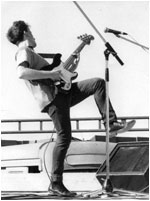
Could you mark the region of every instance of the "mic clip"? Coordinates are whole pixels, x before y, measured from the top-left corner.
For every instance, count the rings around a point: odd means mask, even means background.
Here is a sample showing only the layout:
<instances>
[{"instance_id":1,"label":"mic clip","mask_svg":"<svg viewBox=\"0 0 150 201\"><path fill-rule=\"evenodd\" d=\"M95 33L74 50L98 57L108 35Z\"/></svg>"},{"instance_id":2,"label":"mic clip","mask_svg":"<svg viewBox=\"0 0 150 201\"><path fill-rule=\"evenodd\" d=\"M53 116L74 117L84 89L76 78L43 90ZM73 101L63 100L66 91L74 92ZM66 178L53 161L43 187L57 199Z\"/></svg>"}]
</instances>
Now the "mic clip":
<instances>
[{"instance_id":1,"label":"mic clip","mask_svg":"<svg viewBox=\"0 0 150 201\"><path fill-rule=\"evenodd\" d=\"M116 52L108 42L106 42L105 45L110 52L117 60L121 65L125 65L124 64L117 54Z\"/></svg>"}]
</instances>

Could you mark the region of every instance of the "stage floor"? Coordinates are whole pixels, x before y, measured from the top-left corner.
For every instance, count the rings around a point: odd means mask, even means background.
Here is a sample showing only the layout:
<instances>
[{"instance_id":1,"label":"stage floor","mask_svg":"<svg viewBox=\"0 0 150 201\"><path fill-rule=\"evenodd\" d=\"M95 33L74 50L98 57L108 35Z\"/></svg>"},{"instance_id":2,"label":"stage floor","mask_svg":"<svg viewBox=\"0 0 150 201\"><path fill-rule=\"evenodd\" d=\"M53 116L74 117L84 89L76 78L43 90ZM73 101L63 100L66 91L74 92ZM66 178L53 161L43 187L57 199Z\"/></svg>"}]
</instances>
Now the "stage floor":
<instances>
[{"instance_id":1,"label":"stage floor","mask_svg":"<svg viewBox=\"0 0 150 201\"><path fill-rule=\"evenodd\" d=\"M115 190L111 193L105 193L100 190L96 190L98 191L79 192L77 192L77 196L75 197L61 197L52 195L46 191L41 192L35 191L21 191L19 192L15 191L11 191L1 192L1 200L30 200L34 199L55 200L112 200L110 199L115 200L125 199L127 200L132 199L149 200L149 196L148 194L135 192L125 191Z\"/></svg>"},{"instance_id":2,"label":"stage floor","mask_svg":"<svg viewBox=\"0 0 150 201\"><path fill-rule=\"evenodd\" d=\"M77 192L78 196L73 198L64 197L60 197L52 195L47 191L49 184L49 180L46 174L18 174L16 177L16 174L2 174L1 189L1 200L30 200L34 199L47 200L98 200L102 199L107 200L114 199L112 200L119 199L137 199L148 200L149 198L149 194L147 193L142 193L130 191L116 190L118 189L113 188L113 193L108 194L104 193L102 193L102 187L98 181L95 176L95 173L85 173L81 172L83 173L65 173L64 176L64 182L66 186L70 191Z\"/></svg>"}]
</instances>

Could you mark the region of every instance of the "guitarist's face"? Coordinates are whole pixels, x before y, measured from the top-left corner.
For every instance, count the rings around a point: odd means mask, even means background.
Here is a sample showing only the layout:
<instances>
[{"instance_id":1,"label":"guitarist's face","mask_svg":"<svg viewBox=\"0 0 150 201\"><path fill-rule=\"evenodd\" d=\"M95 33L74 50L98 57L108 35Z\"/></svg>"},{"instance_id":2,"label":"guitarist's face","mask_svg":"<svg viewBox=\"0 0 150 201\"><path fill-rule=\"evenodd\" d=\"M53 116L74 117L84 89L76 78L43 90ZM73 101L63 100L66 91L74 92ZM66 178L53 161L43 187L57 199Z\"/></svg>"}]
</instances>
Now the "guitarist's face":
<instances>
[{"instance_id":1,"label":"guitarist's face","mask_svg":"<svg viewBox=\"0 0 150 201\"><path fill-rule=\"evenodd\" d=\"M26 40L28 44L28 46L30 46L34 48L35 46L36 48L36 42L34 37L33 36L31 31L30 30L29 28L28 31L24 32L24 40Z\"/></svg>"}]
</instances>

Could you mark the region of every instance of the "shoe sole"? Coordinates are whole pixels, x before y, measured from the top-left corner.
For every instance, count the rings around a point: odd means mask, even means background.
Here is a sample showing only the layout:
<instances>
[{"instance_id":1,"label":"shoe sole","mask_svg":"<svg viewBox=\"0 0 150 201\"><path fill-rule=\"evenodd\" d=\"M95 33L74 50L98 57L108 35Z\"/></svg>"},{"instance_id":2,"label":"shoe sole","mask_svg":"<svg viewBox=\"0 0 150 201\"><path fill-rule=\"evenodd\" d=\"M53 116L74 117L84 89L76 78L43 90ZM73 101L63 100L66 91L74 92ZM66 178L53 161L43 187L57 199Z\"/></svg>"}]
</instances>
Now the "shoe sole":
<instances>
[{"instance_id":1,"label":"shoe sole","mask_svg":"<svg viewBox=\"0 0 150 201\"><path fill-rule=\"evenodd\" d=\"M136 121L134 120L127 122L126 123L125 127L115 132L111 132L110 134L110 138L115 137L117 134L127 132L128 131L135 125Z\"/></svg>"},{"instance_id":2,"label":"shoe sole","mask_svg":"<svg viewBox=\"0 0 150 201\"><path fill-rule=\"evenodd\" d=\"M76 195L65 195L53 190L49 189L48 188L49 195L53 196L64 197L76 197Z\"/></svg>"}]
</instances>

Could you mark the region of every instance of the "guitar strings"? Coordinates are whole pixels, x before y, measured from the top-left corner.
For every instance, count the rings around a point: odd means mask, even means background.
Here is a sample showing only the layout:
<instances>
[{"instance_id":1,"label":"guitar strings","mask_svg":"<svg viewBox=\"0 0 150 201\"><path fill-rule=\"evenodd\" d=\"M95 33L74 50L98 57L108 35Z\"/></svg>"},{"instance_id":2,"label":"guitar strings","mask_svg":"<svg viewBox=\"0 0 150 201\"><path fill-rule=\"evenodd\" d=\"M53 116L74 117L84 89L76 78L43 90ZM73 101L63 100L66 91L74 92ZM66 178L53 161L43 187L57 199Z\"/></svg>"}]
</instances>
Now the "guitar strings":
<instances>
[{"instance_id":1,"label":"guitar strings","mask_svg":"<svg viewBox=\"0 0 150 201\"><path fill-rule=\"evenodd\" d=\"M71 55L66 61L64 65L64 68L71 71L71 72L75 70L77 68L74 68L74 65L70 65L73 63L74 59L75 59L73 55ZM80 52L83 48L85 45L84 43L79 44L81 45L73 52ZM69 69L69 67L70 67L70 68Z\"/></svg>"}]
</instances>

